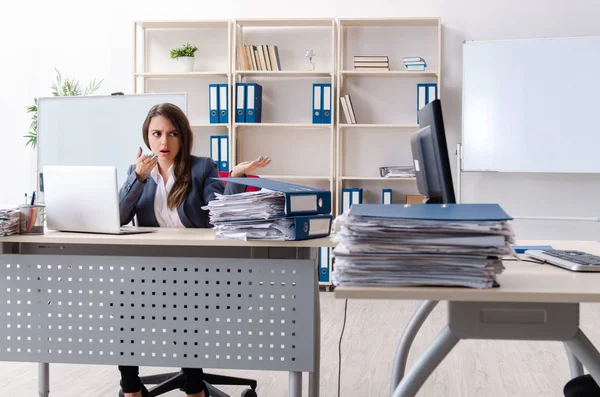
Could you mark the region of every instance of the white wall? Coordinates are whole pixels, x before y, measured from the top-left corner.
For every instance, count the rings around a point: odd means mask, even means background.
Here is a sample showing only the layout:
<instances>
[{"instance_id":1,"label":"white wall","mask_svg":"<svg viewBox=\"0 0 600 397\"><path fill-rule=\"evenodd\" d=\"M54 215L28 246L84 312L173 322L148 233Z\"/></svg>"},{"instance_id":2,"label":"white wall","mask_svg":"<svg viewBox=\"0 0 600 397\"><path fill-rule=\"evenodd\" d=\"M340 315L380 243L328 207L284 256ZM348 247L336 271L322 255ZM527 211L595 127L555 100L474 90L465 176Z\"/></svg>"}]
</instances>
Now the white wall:
<instances>
[{"instance_id":1,"label":"white wall","mask_svg":"<svg viewBox=\"0 0 600 397\"><path fill-rule=\"evenodd\" d=\"M0 154L1 183L0 194L0 206L19 204L25 192L31 193L35 185L33 172L34 152L24 146L30 118L25 112L25 107L33 102L33 96L48 96L52 93L49 87L54 78L54 66L66 75L87 82L96 76L106 79L99 93L106 94L117 91L132 93L132 21L137 20L207 19L299 17L366 17L439 16L440 0L403 0L399 1L385 0L343 0L327 1L315 0L293 1L267 0L244 1L240 0L221 0L217 2L205 2L186 0L173 0L169 1L143 0L90 2L59 0L51 1L36 0L28 3L15 3L9 17L5 16L0 27L0 70L4 76L0 97L0 114L2 118L0 129L3 150Z\"/></svg>"},{"instance_id":2,"label":"white wall","mask_svg":"<svg viewBox=\"0 0 600 397\"><path fill-rule=\"evenodd\" d=\"M558 1L532 0L528 1L508 0L498 1L453 0L441 2L441 13L443 28L443 63L442 103L450 151L453 155L461 134L462 62L462 44L464 40L477 40L577 36L600 35L600 25L597 20L600 10L600 3L592 0ZM513 216L594 217L600 217L600 212L597 203L600 196L600 177L596 175L480 173L463 173L463 202L499 202ZM538 221L527 220L514 222L517 237L523 239L549 239L556 238L600 240L600 224L592 222ZM456 181L455 156L451 155L453 176Z\"/></svg>"}]
</instances>

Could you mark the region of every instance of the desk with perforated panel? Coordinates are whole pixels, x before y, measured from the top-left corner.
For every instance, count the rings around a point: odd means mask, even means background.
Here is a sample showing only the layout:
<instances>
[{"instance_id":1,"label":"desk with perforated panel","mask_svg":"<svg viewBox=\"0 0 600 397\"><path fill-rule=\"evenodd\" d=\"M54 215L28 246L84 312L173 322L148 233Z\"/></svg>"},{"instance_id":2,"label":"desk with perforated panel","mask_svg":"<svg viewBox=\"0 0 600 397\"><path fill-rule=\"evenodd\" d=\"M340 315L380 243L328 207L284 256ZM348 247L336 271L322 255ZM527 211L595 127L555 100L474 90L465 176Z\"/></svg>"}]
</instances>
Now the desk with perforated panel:
<instances>
[{"instance_id":1,"label":"desk with perforated panel","mask_svg":"<svg viewBox=\"0 0 600 397\"><path fill-rule=\"evenodd\" d=\"M49 232L42 236L13 236L0 238L0 360L40 362L40 397L49 396L49 363L66 363L277 370L290 372L290 396L300 397L303 372L309 372L309 396L319 396L320 336L317 248L333 245L329 239L283 242L217 240L212 230L190 229L157 229L155 233L123 236Z\"/></svg>"}]
</instances>

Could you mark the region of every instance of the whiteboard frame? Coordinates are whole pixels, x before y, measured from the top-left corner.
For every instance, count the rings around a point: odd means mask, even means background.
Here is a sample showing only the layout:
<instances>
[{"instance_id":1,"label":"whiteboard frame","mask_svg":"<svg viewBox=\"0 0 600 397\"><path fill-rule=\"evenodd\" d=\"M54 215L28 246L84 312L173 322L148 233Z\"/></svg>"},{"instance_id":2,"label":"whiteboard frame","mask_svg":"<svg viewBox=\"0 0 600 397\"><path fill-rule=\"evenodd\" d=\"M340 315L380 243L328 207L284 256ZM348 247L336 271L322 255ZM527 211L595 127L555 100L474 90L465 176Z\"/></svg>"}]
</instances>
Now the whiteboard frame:
<instances>
[{"instance_id":1,"label":"whiteboard frame","mask_svg":"<svg viewBox=\"0 0 600 397\"><path fill-rule=\"evenodd\" d=\"M131 97L155 97L179 95L183 95L185 103L185 109L182 109L187 117L188 113L188 96L187 92L162 92L160 93L141 93L118 95L99 95L77 96L57 96L39 97L37 98L38 104L38 124L41 114L39 104L40 100L46 101L50 100L55 101L53 100L74 101L83 98L93 97L94 99L99 98L107 98L124 96ZM39 134L39 123L38 126L36 159L36 167L35 171L36 181L36 195L40 198L40 151L43 134Z\"/></svg>"},{"instance_id":2,"label":"whiteboard frame","mask_svg":"<svg viewBox=\"0 0 600 397\"><path fill-rule=\"evenodd\" d=\"M464 60L465 48L468 44L487 43L519 42L528 41L536 41L540 42L545 41L566 40L589 39L600 39L600 35L590 35L588 36L569 36L547 37L522 38L510 39L467 40L462 42L462 60L461 99L461 135L457 150L458 164L459 166L457 171L458 177L458 195L460 198L461 178L461 172L474 173L496 173L500 172L504 173L523 174L531 173L535 174L542 173L589 174L596 174L599 172L589 171L536 171L519 171L513 170L509 171L495 170L464 170L464 137L465 101L465 73Z\"/></svg>"}]
</instances>

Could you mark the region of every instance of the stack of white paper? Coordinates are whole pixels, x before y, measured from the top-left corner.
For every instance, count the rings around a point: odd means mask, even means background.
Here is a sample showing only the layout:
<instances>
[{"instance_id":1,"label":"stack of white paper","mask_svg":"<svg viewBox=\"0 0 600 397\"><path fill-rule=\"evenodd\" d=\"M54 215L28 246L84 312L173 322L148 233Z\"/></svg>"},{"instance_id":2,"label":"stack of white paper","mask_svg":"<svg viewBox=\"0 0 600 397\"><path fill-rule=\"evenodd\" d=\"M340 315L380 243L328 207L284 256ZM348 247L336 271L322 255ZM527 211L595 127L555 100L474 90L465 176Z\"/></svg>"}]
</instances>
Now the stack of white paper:
<instances>
[{"instance_id":1,"label":"stack of white paper","mask_svg":"<svg viewBox=\"0 0 600 397\"><path fill-rule=\"evenodd\" d=\"M0 209L0 236L6 236L19 233L20 214L18 209L12 208L10 209Z\"/></svg>"},{"instance_id":2,"label":"stack of white paper","mask_svg":"<svg viewBox=\"0 0 600 397\"><path fill-rule=\"evenodd\" d=\"M364 285L407 286L418 285L461 286L479 288L489 288L497 285L496 276L502 272L503 266L499 257L515 253L509 244L514 243L514 233L507 221L476 222L416 220L353 216L351 212L336 218L334 241L338 243L334 251L335 263L332 278L335 285Z\"/></svg>"},{"instance_id":3,"label":"stack of white paper","mask_svg":"<svg viewBox=\"0 0 600 397\"><path fill-rule=\"evenodd\" d=\"M253 240L271 240L282 241L295 239L295 235L294 220L289 218L280 218L276 219L253 221L219 222L215 227L217 231L217 237L226 239Z\"/></svg>"},{"instance_id":4,"label":"stack of white paper","mask_svg":"<svg viewBox=\"0 0 600 397\"><path fill-rule=\"evenodd\" d=\"M266 219L283 216L285 213L285 198L283 193L263 189L255 192L246 192L237 194L229 195L216 194L216 198L202 208L209 211L209 216L210 222L214 225L222 221L251 220L257 220Z\"/></svg>"}]
</instances>

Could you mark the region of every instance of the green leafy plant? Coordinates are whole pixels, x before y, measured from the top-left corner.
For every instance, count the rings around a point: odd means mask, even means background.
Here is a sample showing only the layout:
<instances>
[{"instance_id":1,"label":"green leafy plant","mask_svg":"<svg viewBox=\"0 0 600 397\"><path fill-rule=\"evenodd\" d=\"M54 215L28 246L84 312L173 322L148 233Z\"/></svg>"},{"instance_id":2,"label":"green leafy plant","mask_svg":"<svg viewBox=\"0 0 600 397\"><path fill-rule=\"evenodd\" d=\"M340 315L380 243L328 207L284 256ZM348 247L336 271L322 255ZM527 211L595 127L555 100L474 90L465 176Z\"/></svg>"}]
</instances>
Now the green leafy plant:
<instances>
[{"instance_id":1,"label":"green leafy plant","mask_svg":"<svg viewBox=\"0 0 600 397\"><path fill-rule=\"evenodd\" d=\"M91 95L99 89L103 81L103 79L97 82L95 79L82 89L79 82L73 79L65 78L64 80L59 70L55 69L57 74L56 79L51 86L53 96L72 96ZM24 136L27 140L26 146L31 145L34 149L37 144L37 123L38 119L37 114L37 97L35 97L33 105L27 107L27 113L32 113L32 121L29 127L28 133Z\"/></svg>"},{"instance_id":2,"label":"green leafy plant","mask_svg":"<svg viewBox=\"0 0 600 397\"><path fill-rule=\"evenodd\" d=\"M197 46L187 43L181 47L175 48L170 51L170 56L172 59L176 59L180 57L193 57L198 48Z\"/></svg>"}]
</instances>

